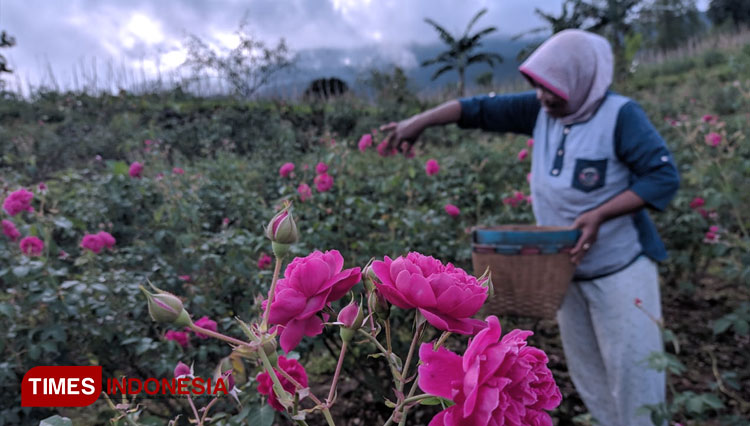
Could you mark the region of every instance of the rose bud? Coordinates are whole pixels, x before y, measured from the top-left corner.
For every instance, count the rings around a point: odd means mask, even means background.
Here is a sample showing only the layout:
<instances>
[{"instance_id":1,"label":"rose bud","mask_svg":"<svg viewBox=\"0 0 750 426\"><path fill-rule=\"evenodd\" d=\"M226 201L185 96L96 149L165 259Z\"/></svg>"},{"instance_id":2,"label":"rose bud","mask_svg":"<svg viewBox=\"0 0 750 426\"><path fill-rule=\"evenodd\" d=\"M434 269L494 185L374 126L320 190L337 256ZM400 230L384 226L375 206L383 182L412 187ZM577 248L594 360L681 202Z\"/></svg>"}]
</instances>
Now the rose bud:
<instances>
[{"instance_id":1,"label":"rose bud","mask_svg":"<svg viewBox=\"0 0 750 426\"><path fill-rule=\"evenodd\" d=\"M148 302L148 307L149 313L153 320L157 322L172 323L180 327L189 326L192 322L180 299L176 296L170 293L165 292L155 288L159 292L156 294L151 293L142 286L140 288L147 298Z\"/></svg>"},{"instance_id":2,"label":"rose bud","mask_svg":"<svg viewBox=\"0 0 750 426\"><path fill-rule=\"evenodd\" d=\"M361 327L364 320L364 311L361 305L357 305L352 302L340 311L337 318L337 322L340 326L340 336L344 342L350 342L355 332Z\"/></svg>"},{"instance_id":3,"label":"rose bud","mask_svg":"<svg viewBox=\"0 0 750 426\"><path fill-rule=\"evenodd\" d=\"M292 244L298 241L298 233L296 225L290 210L290 204L273 217L266 228L266 235L272 242L282 244Z\"/></svg>"}]
</instances>

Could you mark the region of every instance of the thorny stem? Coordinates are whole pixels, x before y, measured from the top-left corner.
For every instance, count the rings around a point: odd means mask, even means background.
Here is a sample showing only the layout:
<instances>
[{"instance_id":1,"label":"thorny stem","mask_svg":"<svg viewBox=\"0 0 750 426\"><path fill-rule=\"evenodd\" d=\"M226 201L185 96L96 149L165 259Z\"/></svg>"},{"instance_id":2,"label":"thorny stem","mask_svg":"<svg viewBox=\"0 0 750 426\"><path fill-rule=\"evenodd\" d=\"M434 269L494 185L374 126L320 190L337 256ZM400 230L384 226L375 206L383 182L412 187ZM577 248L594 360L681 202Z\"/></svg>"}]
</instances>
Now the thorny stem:
<instances>
[{"instance_id":1,"label":"thorny stem","mask_svg":"<svg viewBox=\"0 0 750 426\"><path fill-rule=\"evenodd\" d=\"M735 400L743 407L743 411L749 407L750 407L750 402L746 401L734 392L726 387L718 369L717 360L713 353L709 348L705 348L706 351L711 359L712 370L717 383L719 389L728 396Z\"/></svg>"},{"instance_id":2,"label":"thorny stem","mask_svg":"<svg viewBox=\"0 0 750 426\"><path fill-rule=\"evenodd\" d=\"M401 421L399 422L399 426L404 426L405 424L409 408L408 404L414 401L412 399L416 390L418 381L416 377L407 396L402 404L402 410ZM429 396L431 395L426 395Z\"/></svg>"},{"instance_id":3,"label":"thorny stem","mask_svg":"<svg viewBox=\"0 0 750 426\"><path fill-rule=\"evenodd\" d=\"M106 398L107 403L114 412L120 413L121 411L117 409L117 408L114 404L109 397L106 392L102 391L102 395ZM133 426L139 426L138 424L129 417L127 413L123 413L123 416L129 425Z\"/></svg>"},{"instance_id":4,"label":"thorny stem","mask_svg":"<svg viewBox=\"0 0 750 426\"><path fill-rule=\"evenodd\" d=\"M278 372L280 374L290 382L294 385L297 390L302 390L306 388L285 371L283 369L279 369ZM309 397L318 405L324 405L314 394L310 393L309 392Z\"/></svg>"},{"instance_id":5,"label":"thorny stem","mask_svg":"<svg viewBox=\"0 0 750 426\"><path fill-rule=\"evenodd\" d=\"M416 402L432 397L432 395L426 394L422 394L414 396L407 398L396 406L393 413L384 425L384 426L388 426L392 425L394 420L394 416L397 412L399 410L404 406L411 403Z\"/></svg>"},{"instance_id":6,"label":"thorny stem","mask_svg":"<svg viewBox=\"0 0 750 426\"><path fill-rule=\"evenodd\" d=\"M412 341L409 350L401 375L401 380L398 386L399 392L402 392L406 381L408 380L408 373L411 361L416 347L421 337L422 332L424 328L424 322L416 327L416 330ZM419 315L418 312L415 316L415 323Z\"/></svg>"},{"instance_id":7,"label":"thorny stem","mask_svg":"<svg viewBox=\"0 0 750 426\"><path fill-rule=\"evenodd\" d=\"M217 339L223 340L232 344L240 346L247 346L251 345L247 342L242 341L211 330L206 329L191 323L188 327L195 332L207 335Z\"/></svg>"},{"instance_id":8,"label":"thorny stem","mask_svg":"<svg viewBox=\"0 0 750 426\"><path fill-rule=\"evenodd\" d=\"M386 337L387 351L389 357L391 352L392 354L391 338L390 319L386 318L384 322Z\"/></svg>"},{"instance_id":9,"label":"thorny stem","mask_svg":"<svg viewBox=\"0 0 750 426\"><path fill-rule=\"evenodd\" d=\"M343 341L337 365L335 371L330 390L325 404L328 408L332 405L340 373L343 363L347 348L347 341Z\"/></svg>"},{"instance_id":10,"label":"thorny stem","mask_svg":"<svg viewBox=\"0 0 750 426\"><path fill-rule=\"evenodd\" d=\"M391 358L390 354L375 337L370 334L364 330L360 328L359 332L368 338L380 351L386 358L389 365L391 369L391 372L395 381L399 381L401 376L396 367L396 366Z\"/></svg>"},{"instance_id":11,"label":"thorny stem","mask_svg":"<svg viewBox=\"0 0 750 426\"><path fill-rule=\"evenodd\" d=\"M203 422L203 421L200 415L199 415L195 405L190 395L188 393L187 398L195 416L196 422L198 422L198 426L202 426Z\"/></svg>"},{"instance_id":12,"label":"thorny stem","mask_svg":"<svg viewBox=\"0 0 750 426\"><path fill-rule=\"evenodd\" d=\"M265 332L267 329L270 310L274 295L283 260L277 256L276 259L272 282L267 299L266 309L265 309L260 329Z\"/></svg>"},{"instance_id":13,"label":"thorny stem","mask_svg":"<svg viewBox=\"0 0 750 426\"><path fill-rule=\"evenodd\" d=\"M204 408L202 417L201 417L199 425L202 425L205 421L207 417L209 411L212 407L218 400L219 398L217 397L210 401L208 405Z\"/></svg>"}]
</instances>

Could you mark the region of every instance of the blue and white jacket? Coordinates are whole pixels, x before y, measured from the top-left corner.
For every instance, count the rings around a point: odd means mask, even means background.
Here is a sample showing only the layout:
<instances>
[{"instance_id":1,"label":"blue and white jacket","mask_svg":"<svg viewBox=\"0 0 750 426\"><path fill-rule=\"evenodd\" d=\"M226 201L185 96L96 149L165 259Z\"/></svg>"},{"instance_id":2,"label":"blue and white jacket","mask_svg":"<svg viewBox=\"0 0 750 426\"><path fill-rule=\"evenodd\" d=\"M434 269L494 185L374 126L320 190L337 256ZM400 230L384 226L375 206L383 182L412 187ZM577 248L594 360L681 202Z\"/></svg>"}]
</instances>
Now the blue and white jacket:
<instances>
[{"instance_id":1,"label":"blue and white jacket","mask_svg":"<svg viewBox=\"0 0 750 426\"><path fill-rule=\"evenodd\" d=\"M534 137L532 160L531 191L533 199L533 210L538 224L544 226L570 226L579 215L600 205L629 188L643 199L649 207L663 211L679 187L679 175L672 156L663 140L638 104L623 96L609 92L595 114L587 121L565 126L557 119L546 114L534 91L517 94L498 96L479 96L460 100L462 111L459 126L466 128L479 128L492 131L526 134ZM626 267L642 254L656 261L664 260L667 256L666 249L645 209L615 218L601 224L598 237L576 270L576 279L592 279L616 272Z\"/></svg>"}]
</instances>

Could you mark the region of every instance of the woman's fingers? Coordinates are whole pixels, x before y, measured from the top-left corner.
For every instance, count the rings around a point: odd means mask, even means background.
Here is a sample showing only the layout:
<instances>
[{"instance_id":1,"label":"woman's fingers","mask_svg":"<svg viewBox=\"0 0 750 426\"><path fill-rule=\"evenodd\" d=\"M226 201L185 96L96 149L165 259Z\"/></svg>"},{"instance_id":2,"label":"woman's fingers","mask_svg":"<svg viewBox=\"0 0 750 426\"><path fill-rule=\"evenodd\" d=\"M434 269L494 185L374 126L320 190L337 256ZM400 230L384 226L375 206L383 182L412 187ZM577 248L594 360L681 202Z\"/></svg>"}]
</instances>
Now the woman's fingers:
<instances>
[{"instance_id":1,"label":"woman's fingers","mask_svg":"<svg viewBox=\"0 0 750 426\"><path fill-rule=\"evenodd\" d=\"M385 132L389 132L395 130L398 124L397 122L391 122L387 124L385 124L380 126L379 130Z\"/></svg>"}]
</instances>

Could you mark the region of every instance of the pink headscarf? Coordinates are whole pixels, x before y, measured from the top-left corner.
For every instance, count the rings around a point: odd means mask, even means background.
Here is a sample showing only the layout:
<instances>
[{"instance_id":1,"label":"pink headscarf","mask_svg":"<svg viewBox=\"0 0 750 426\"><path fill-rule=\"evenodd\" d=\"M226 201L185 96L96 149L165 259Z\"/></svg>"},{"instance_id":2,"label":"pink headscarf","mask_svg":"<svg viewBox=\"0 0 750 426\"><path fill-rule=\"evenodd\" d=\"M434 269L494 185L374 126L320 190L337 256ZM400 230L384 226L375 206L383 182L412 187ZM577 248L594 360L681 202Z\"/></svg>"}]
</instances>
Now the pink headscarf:
<instances>
[{"instance_id":1,"label":"pink headscarf","mask_svg":"<svg viewBox=\"0 0 750 426\"><path fill-rule=\"evenodd\" d=\"M560 119L563 124L567 125L588 120L594 114L606 95L613 79L614 60L611 47L608 41L599 35L576 29L569 29L557 33L543 43L519 68L522 74L568 102L567 114Z\"/></svg>"}]
</instances>

